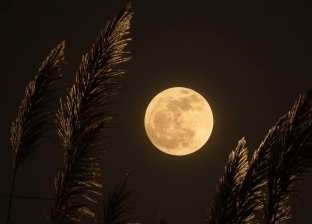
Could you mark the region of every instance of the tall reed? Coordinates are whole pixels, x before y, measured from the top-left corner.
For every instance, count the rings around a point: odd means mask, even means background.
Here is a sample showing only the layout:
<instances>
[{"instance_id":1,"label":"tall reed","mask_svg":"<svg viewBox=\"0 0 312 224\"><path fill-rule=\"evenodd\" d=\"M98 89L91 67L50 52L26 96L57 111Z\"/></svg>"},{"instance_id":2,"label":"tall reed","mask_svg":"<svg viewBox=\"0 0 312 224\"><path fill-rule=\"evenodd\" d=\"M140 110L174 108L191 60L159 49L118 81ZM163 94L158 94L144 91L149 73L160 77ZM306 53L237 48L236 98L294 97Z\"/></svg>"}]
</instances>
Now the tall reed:
<instances>
[{"instance_id":1,"label":"tall reed","mask_svg":"<svg viewBox=\"0 0 312 224\"><path fill-rule=\"evenodd\" d=\"M110 190L105 200L103 200L103 205L102 216L99 211L94 220L94 224L110 224L125 223L129 223L133 218L135 208L133 199L134 195L134 192L127 189L127 181L129 173L127 173L126 179L117 185L117 186Z\"/></svg>"},{"instance_id":2,"label":"tall reed","mask_svg":"<svg viewBox=\"0 0 312 224\"><path fill-rule=\"evenodd\" d=\"M58 134L61 140L61 145L65 148L64 157L64 161L55 181L56 194L50 207L49 219L54 224L80 223L84 216L94 217L94 213L89 208L87 203L84 203L76 199L85 199L95 202L91 197L90 193L100 194L96 188L103 187L97 182L97 178L101 173L99 163L104 154L103 143L103 137L106 133L106 129L110 126L111 117L109 111L114 104L107 102L122 85L116 82L116 78L120 77L126 71L114 68L119 64L128 61L129 57L123 56L127 53L124 49L130 39L125 37L128 33L132 13L129 13L130 4L126 6L112 22L108 22L106 26L100 33L92 47L89 53L82 57L82 62L76 74L75 82L72 88L68 90L66 102L60 101L61 107L57 112L57 120L56 124Z\"/></svg>"},{"instance_id":3,"label":"tall reed","mask_svg":"<svg viewBox=\"0 0 312 224\"><path fill-rule=\"evenodd\" d=\"M255 218L255 213L264 209L264 221L268 224L280 224L291 218L289 201L290 195L295 194L295 187L301 183L308 180L307 175L312 168L312 88L308 92L299 97L290 111L280 118L274 126L269 131L266 137L259 147L254 153L249 166L247 165L245 160L238 160L238 164L234 165L230 156L225 172L223 176L216 187L213 202L209 211L209 216L206 223L260 223ZM243 176L240 170L235 167L248 167ZM238 146L231 154L240 154L241 150ZM235 176L239 176L243 177L239 181L235 181Z\"/></svg>"},{"instance_id":4,"label":"tall reed","mask_svg":"<svg viewBox=\"0 0 312 224\"><path fill-rule=\"evenodd\" d=\"M65 42L62 42L51 52L43 62L33 82L32 80L26 88L25 96L19 108L17 119L13 123L11 129L11 142L13 150L13 163L14 173L10 196L8 216L7 217L7 224L10 222L10 214L15 182L17 172L21 165L34 156L36 150L43 142L42 137L44 137L47 131L53 128L53 119L55 118L54 113L51 112L51 104L56 98L56 92L58 89L55 82L61 77L60 70L65 65L64 56L64 52Z\"/></svg>"}]
</instances>

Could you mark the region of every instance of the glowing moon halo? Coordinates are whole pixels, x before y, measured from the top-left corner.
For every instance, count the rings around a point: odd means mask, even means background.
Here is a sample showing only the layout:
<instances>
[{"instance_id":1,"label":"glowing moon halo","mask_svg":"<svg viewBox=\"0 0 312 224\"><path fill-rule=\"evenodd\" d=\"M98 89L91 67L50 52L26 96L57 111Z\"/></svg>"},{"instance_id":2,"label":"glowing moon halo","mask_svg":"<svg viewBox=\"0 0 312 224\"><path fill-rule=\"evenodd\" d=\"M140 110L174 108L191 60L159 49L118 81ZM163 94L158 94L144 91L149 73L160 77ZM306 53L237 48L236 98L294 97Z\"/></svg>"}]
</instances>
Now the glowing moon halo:
<instances>
[{"instance_id":1,"label":"glowing moon halo","mask_svg":"<svg viewBox=\"0 0 312 224\"><path fill-rule=\"evenodd\" d=\"M171 155L180 156L190 154L198 150L206 143L210 136L213 128L213 116L212 111L208 103L203 96L193 90L182 87L174 87L165 90L156 95L149 104L146 110L144 122L146 132L153 145L163 152Z\"/></svg>"}]
</instances>

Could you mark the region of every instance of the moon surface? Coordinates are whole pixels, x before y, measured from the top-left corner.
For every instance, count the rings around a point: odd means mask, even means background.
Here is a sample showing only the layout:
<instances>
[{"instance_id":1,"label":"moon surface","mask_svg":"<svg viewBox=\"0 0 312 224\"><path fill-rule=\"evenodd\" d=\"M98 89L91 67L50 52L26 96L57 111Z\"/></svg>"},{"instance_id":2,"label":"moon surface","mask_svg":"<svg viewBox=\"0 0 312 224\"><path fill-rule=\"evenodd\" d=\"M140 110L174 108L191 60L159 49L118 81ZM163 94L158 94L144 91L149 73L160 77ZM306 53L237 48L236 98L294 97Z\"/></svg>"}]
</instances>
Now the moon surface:
<instances>
[{"instance_id":1,"label":"moon surface","mask_svg":"<svg viewBox=\"0 0 312 224\"><path fill-rule=\"evenodd\" d=\"M172 155L181 156L193 153L199 149L206 143L210 136L213 128L213 116L212 111L208 103L203 96L191 89L182 87L174 87L165 90L156 95L149 104L146 110L144 121L145 129L148 137L154 146L163 152Z\"/></svg>"}]
</instances>

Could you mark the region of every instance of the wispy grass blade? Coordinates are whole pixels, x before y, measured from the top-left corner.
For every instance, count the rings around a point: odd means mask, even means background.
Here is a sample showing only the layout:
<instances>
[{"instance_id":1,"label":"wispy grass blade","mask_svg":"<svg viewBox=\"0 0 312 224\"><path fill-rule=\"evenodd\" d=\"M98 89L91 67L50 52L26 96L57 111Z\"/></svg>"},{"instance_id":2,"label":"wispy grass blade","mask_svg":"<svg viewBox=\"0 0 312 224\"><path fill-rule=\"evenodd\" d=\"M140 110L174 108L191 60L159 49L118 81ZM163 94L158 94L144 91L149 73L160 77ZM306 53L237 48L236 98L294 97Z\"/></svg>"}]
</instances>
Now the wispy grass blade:
<instances>
[{"instance_id":1,"label":"wispy grass blade","mask_svg":"<svg viewBox=\"0 0 312 224\"><path fill-rule=\"evenodd\" d=\"M103 202L103 212L102 217L98 215L95 223L98 224L124 224L129 222L133 219L134 209L134 201L133 203L134 192L127 189L127 185L128 173L127 176L124 181L120 183L110 191L107 197Z\"/></svg>"},{"instance_id":2,"label":"wispy grass blade","mask_svg":"<svg viewBox=\"0 0 312 224\"><path fill-rule=\"evenodd\" d=\"M26 88L25 96L19 108L17 119L12 123L11 130L11 136L10 140L13 148L13 163L14 173L8 214L7 223L9 223L10 210L16 175L18 168L33 156L36 149L43 142L42 138L48 130L49 130L53 127L52 123L54 115L51 111L51 104L56 97L55 94L58 88L55 83L61 76L60 71L65 64L64 57L64 52L65 42L62 42L53 50L51 52L43 62L33 82L32 80Z\"/></svg>"},{"instance_id":3,"label":"wispy grass blade","mask_svg":"<svg viewBox=\"0 0 312 224\"><path fill-rule=\"evenodd\" d=\"M36 148L41 144L40 139L46 132L48 130L54 126L50 124L53 123L54 114L50 112L50 108L52 101L56 98L55 94L58 89L54 82L61 77L60 70L65 64L64 57L64 52L65 42L62 42L52 51L42 64L33 82L32 80L26 88L25 96L19 109L18 116L15 122L13 122L11 129L11 142L13 149L13 163L14 169L18 169L21 164L34 153Z\"/></svg>"},{"instance_id":4,"label":"wispy grass blade","mask_svg":"<svg viewBox=\"0 0 312 224\"><path fill-rule=\"evenodd\" d=\"M255 213L263 209L263 201L265 200L263 190L267 183L268 161L277 138L277 130L279 126L283 124L283 120L279 119L275 126L272 127L269 131L263 142L261 143L259 147L254 153L245 176L241 184L241 187L237 196L237 214L236 219L233 220L233 223L258 223L258 221L254 219L255 217Z\"/></svg>"},{"instance_id":5,"label":"wispy grass blade","mask_svg":"<svg viewBox=\"0 0 312 224\"><path fill-rule=\"evenodd\" d=\"M159 220L160 224L169 224L169 222L164 218L160 215L159 216Z\"/></svg>"},{"instance_id":6,"label":"wispy grass blade","mask_svg":"<svg viewBox=\"0 0 312 224\"><path fill-rule=\"evenodd\" d=\"M247 153L246 142L244 138L238 142L236 149L231 152L229 156L228 162L225 168L225 172L222 178L220 179L216 188L212 204L209 210L209 216L207 220L207 224L216 224L225 223L229 224L231 223L235 224L234 220L237 219L237 194L239 193L242 181L243 181L245 176L248 169Z\"/></svg>"},{"instance_id":7,"label":"wispy grass blade","mask_svg":"<svg viewBox=\"0 0 312 224\"><path fill-rule=\"evenodd\" d=\"M90 193L100 194L94 189L102 187L95 179L101 174L99 164L104 152L103 147L103 137L110 121L111 117L108 113L113 104L107 102L122 85L115 82L116 78L124 74L124 70L117 70L115 67L121 63L129 60L124 49L130 39L125 37L128 33L130 26L130 20L133 14L128 12L130 8L129 3L112 22L108 22L106 26L100 33L91 49L90 53L83 56L81 64L76 75L75 83L68 93L66 103L61 103L61 108L57 113L57 127L61 142L65 150L63 164L55 181L56 195L51 206L50 213L50 221L55 224L80 223L83 216L94 216L94 213L89 210L88 205L77 201L76 199L85 199L93 201L90 197Z\"/></svg>"},{"instance_id":8,"label":"wispy grass blade","mask_svg":"<svg viewBox=\"0 0 312 224\"><path fill-rule=\"evenodd\" d=\"M312 167L312 87L306 94L301 95L292 108L282 119L284 122L278 129L278 138L269 161L267 183L268 181L267 192L267 197L265 211L265 219L266 223L274 224L277 223L285 223L285 221L291 218L290 212L289 195L295 193L295 187L302 182L307 180L307 175Z\"/></svg>"},{"instance_id":9,"label":"wispy grass blade","mask_svg":"<svg viewBox=\"0 0 312 224\"><path fill-rule=\"evenodd\" d=\"M294 187L298 184L305 180L305 176L311 168L312 161L311 158L311 135L311 104L311 89L308 93L300 97L290 112L280 118L276 125L272 127L264 140L254 154L240 191L238 195L238 219L233 223L259 223L254 218L255 212L265 209L265 217L266 223L282 223L290 218L289 196L294 193Z\"/></svg>"}]
</instances>

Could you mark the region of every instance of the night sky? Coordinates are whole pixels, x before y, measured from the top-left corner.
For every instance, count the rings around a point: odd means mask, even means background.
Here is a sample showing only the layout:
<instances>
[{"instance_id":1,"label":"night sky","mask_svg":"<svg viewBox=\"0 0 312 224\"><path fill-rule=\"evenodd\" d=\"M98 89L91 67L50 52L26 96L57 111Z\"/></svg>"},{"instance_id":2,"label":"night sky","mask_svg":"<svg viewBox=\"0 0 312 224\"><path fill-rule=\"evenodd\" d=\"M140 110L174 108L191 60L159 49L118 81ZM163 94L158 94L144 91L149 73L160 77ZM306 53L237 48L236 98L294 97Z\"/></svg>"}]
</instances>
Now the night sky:
<instances>
[{"instance_id":1,"label":"night sky","mask_svg":"<svg viewBox=\"0 0 312 224\"><path fill-rule=\"evenodd\" d=\"M130 33L132 40L127 48L131 53L132 60L120 66L128 71L120 81L128 87L119 91L112 101L119 104L111 112L116 115L112 122L122 128L108 131L106 143L107 157L102 164L103 177L98 180L104 185L102 193L106 194L107 190L125 178L126 171L130 171L128 186L136 192L136 221L144 224L158 223L158 213L168 219L169 223L194 224L204 223L208 215L207 210L211 204L215 186L223 171L230 152L245 135L250 156L259 145L275 122L292 107L294 101L312 85L312 45L311 41L312 27L312 13L307 1L271 1L267 3L260 1L233 1L229 3L205 0L155 1L133 0L131 9L134 13ZM128 1L118 0L86 0L80 1L58 0L12 0L1 9L0 30L0 107L0 151L0 194L9 195L13 173L12 160L12 148L9 140L11 123L16 119L18 108L23 98L26 85L33 79L46 56L61 40L66 40L65 57L68 64L62 71L64 81L70 87L73 83L75 74L83 54L87 53L101 28L118 13ZM204 96L211 106L214 116L214 127L211 137L201 150L187 156L176 157L165 154L155 148L149 140L144 130L144 116L146 108L154 96L165 89L177 86L191 88ZM48 141L36 152L36 157L24 164L18 172L15 195L52 198L55 192L53 180L63 160L63 149L52 141ZM40 200L14 199L12 207L12 223L47 223L43 209L48 209L49 202ZM289 223L311 223L312 201L312 181L301 185L299 195L304 201L293 198L292 218ZM9 199L0 196L0 223L5 223Z\"/></svg>"}]
</instances>

